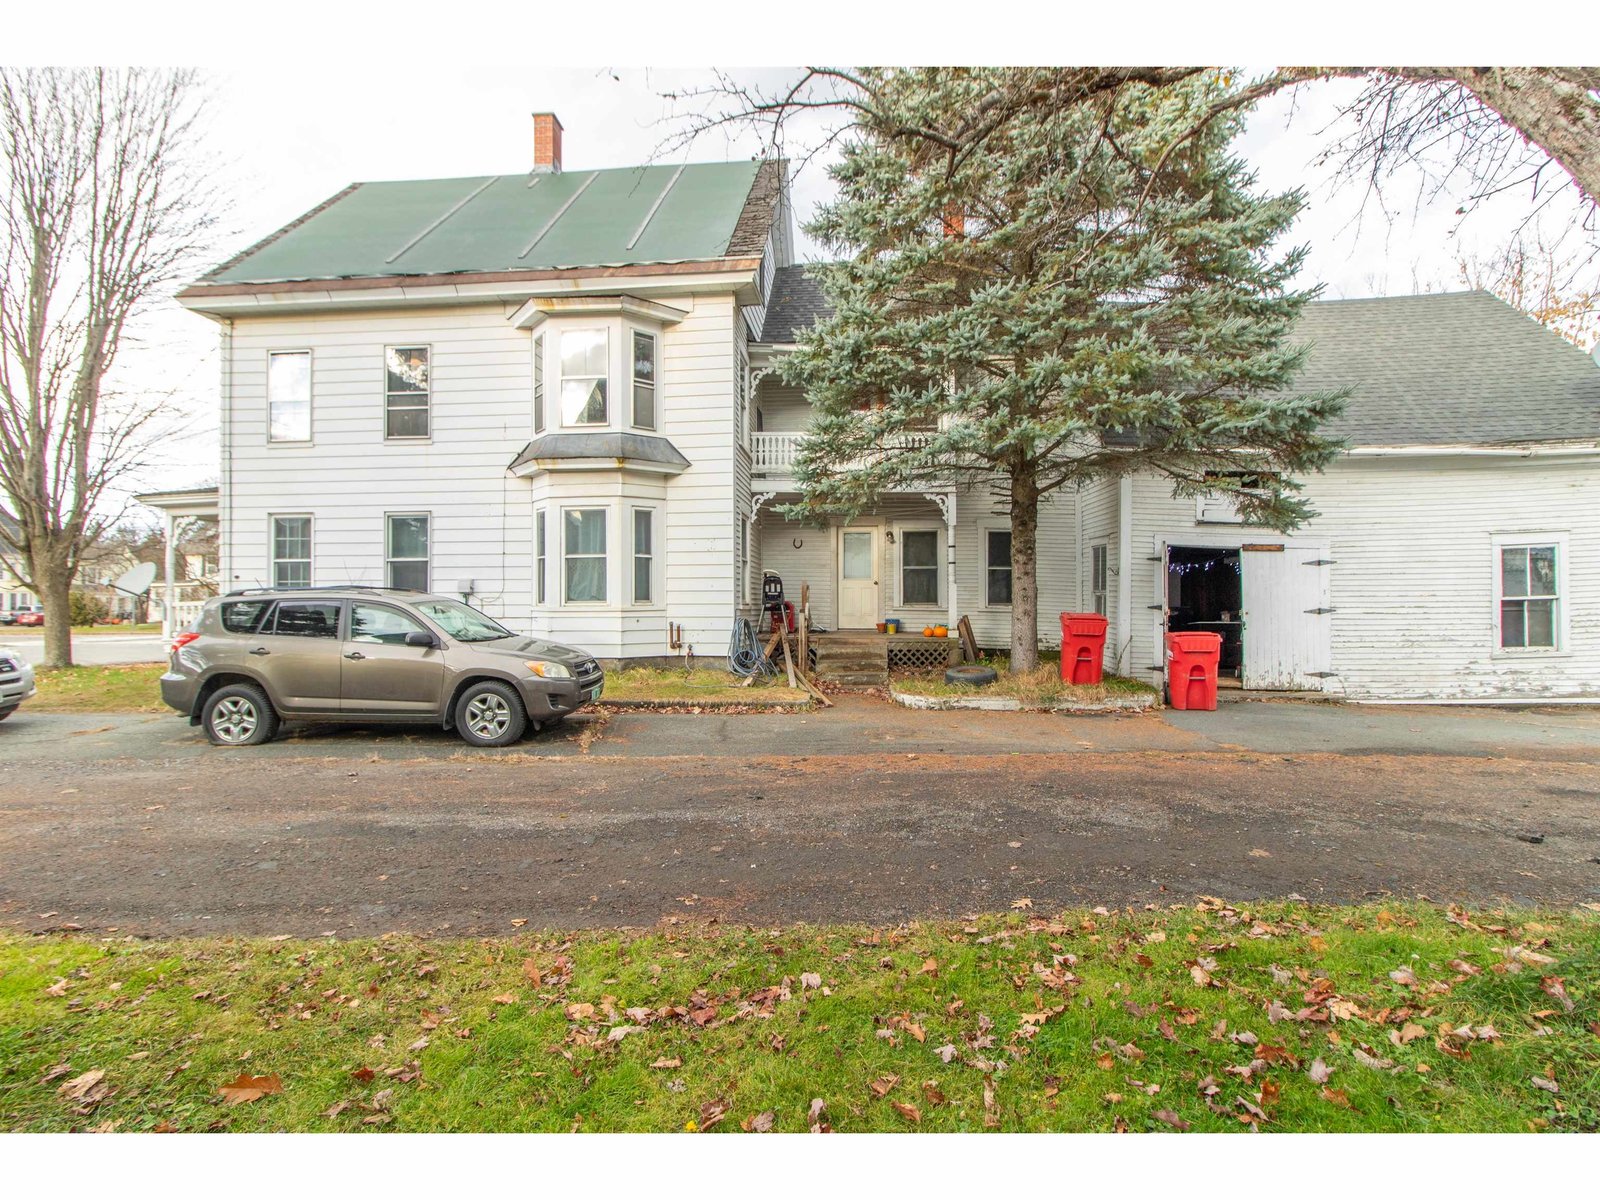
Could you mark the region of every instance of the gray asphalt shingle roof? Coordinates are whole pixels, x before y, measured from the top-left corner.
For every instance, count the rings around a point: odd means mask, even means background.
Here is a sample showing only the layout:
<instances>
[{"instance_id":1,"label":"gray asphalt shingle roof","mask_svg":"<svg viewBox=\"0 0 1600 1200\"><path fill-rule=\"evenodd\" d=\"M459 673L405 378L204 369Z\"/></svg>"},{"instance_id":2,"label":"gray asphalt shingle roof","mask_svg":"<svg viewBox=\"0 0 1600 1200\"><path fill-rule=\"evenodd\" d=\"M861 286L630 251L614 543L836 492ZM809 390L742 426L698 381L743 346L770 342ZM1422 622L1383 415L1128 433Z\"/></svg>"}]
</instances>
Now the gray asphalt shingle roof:
<instances>
[{"instance_id":1,"label":"gray asphalt shingle roof","mask_svg":"<svg viewBox=\"0 0 1600 1200\"><path fill-rule=\"evenodd\" d=\"M759 255L777 207L783 169L777 161L746 161L563 172L354 184L202 277L198 286L279 283L290 281L681 263Z\"/></svg>"},{"instance_id":2,"label":"gray asphalt shingle roof","mask_svg":"<svg viewBox=\"0 0 1600 1200\"><path fill-rule=\"evenodd\" d=\"M1600 367L1589 355L1487 292L1476 291L1315 302L1307 306L1293 336L1313 347L1295 388L1305 391L1353 388L1343 413L1327 430L1355 446L1489 444L1600 439ZM802 265L777 271L760 341L775 344L791 343L829 309L818 284Z\"/></svg>"}]
</instances>

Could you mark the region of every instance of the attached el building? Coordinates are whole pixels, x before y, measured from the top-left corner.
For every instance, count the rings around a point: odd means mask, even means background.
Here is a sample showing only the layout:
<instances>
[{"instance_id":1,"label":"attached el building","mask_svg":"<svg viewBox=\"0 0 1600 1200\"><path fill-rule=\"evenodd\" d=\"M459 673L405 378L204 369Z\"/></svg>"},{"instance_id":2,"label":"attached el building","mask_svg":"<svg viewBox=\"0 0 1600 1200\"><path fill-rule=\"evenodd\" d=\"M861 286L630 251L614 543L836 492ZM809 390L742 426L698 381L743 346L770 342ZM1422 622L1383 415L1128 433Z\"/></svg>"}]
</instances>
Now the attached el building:
<instances>
[{"instance_id":1,"label":"attached el building","mask_svg":"<svg viewBox=\"0 0 1600 1200\"><path fill-rule=\"evenodd\" d=\"M807 583L818 628L867 628L892 615L916 629L967 614L984 645L1009 642L1009 521L985 493L950 489L897 493L856 521L790 522L778 509L798 496L793 468L811 407L772 370L826 306L811 276L793 261L791 218L781 163L744 162L562 171L559 123L538 116L532 173L354 185L185 289L180 301L219 323L222 340L221 587L385 584L461 594L509 626L579 644L606 658L663 657L685 642L703 657L721 654L735 618L757 611L763 569L781 574L792 598ZM1223 630L1245 686L1320 690L1359 699L1600 699L1600 368L1586 355L1485 293L1314 303L1296 333L1314 347L1302 386L1355 388L1335 431L1351 449L1306 488L1318 517L1291 535L1241 525L1227 504L1177 498L1154 476L1097 483L1044 505L1039 529L1040 636L1055 644L1060 610L1101 610L1109 618L1108 664L1156 683L1165 626Z\"/></svg>"}]
</instances>

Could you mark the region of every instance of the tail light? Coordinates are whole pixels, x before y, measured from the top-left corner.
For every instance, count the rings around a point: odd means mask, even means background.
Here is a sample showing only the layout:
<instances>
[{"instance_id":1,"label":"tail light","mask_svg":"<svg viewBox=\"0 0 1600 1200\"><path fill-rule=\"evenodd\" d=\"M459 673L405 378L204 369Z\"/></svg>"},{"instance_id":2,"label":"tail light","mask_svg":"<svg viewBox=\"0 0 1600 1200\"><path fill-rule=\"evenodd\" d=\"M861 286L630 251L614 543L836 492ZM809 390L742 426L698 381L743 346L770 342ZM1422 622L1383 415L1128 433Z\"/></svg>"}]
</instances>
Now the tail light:
<instances>
[{"instance_id":1,"label":"tail light","mask_svg":"<svg viewBox=\"0 0 1600 1200\"><path fill-rule=\"evenodd\" d=\"M201 636L198 632L194 632L190 631L181 633L176 637L171 647L171 652L175 654L183 647L196 640Z\"/></svg>"}]
</instances>

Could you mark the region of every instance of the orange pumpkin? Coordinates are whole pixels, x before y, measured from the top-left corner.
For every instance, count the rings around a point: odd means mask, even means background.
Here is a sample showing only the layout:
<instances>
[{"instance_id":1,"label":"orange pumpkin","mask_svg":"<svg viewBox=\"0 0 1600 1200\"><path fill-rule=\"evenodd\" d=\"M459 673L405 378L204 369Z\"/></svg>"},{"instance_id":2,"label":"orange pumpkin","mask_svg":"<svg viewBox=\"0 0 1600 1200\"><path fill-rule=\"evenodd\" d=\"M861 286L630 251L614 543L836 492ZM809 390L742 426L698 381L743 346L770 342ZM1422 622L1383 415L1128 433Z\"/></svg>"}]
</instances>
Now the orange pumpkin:
<instances>
[{"instance_id":1,"label":"orange pumpkin","mask_svg":"<svg viewBox=\"0 0 1600 1200\"><path fill-rule=\"evenodd\" d=\"M944 638L948 637L948 627L941 625L934 627L933 636L939 638Z\"/></svg>"}]
</instances>

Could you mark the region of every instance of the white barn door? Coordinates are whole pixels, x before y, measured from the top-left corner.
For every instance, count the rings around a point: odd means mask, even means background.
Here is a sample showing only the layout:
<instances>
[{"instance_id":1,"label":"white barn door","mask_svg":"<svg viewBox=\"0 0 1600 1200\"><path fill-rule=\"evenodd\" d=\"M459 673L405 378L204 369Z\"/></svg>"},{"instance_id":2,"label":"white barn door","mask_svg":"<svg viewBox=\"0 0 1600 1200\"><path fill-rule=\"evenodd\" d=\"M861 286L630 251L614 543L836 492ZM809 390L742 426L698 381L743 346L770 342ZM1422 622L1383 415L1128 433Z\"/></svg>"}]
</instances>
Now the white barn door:
<instances>
[{"instance_id":1,"label":"white barn door","mask_svg":"<svg viewBox=\"0 0 1600 1200\"><path fill-rule=\"evenodd\" d=\"M1241 547L1240 562L1243 619L1242 644L1242 683L1245 688L1269 690L1322 690L1331 674L1330 562L1327 544L1299 542L1246 544Z\"/></svg>"}]
</instances>

